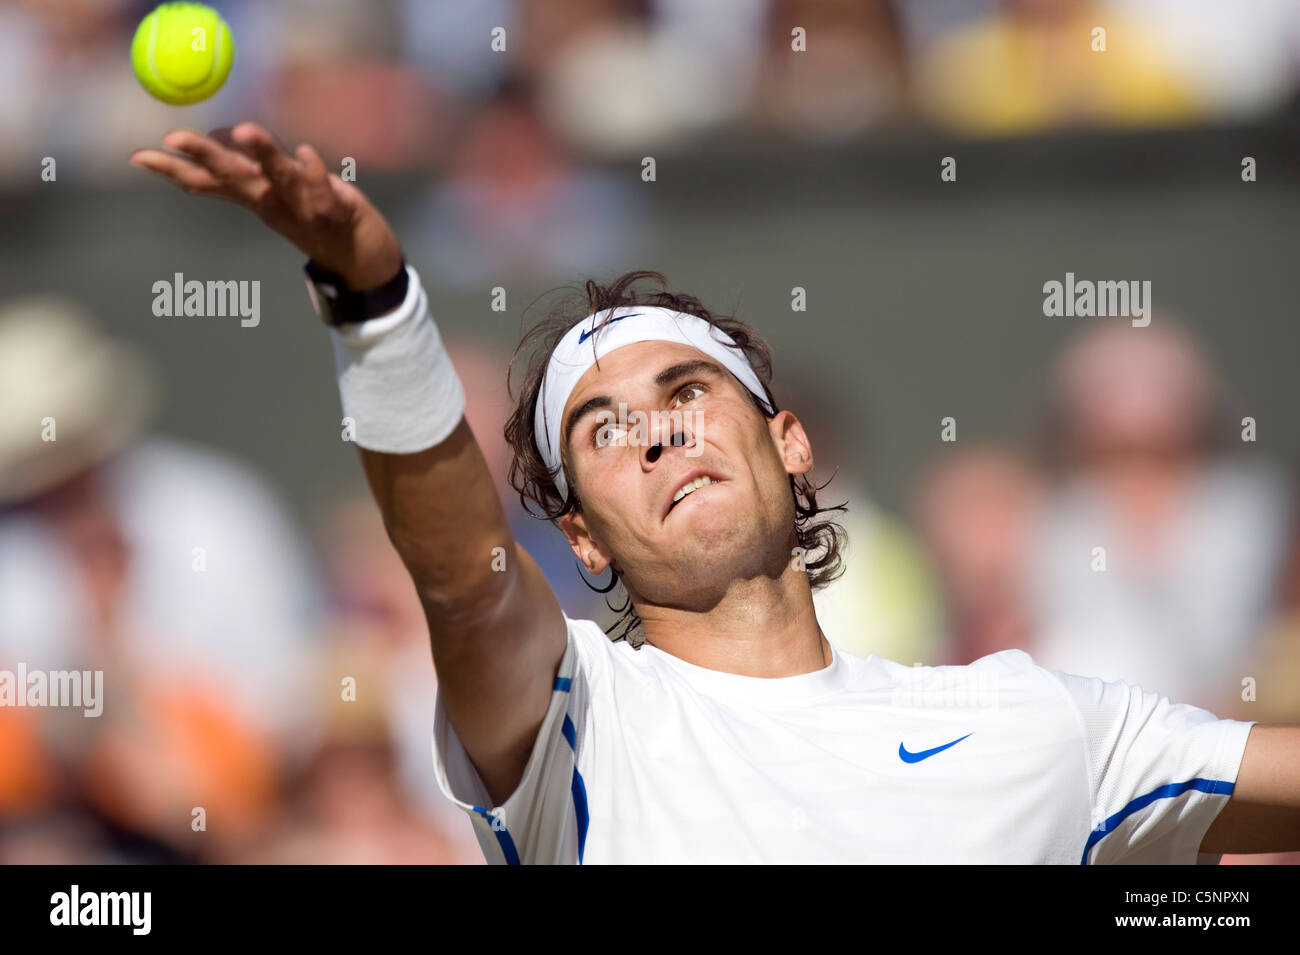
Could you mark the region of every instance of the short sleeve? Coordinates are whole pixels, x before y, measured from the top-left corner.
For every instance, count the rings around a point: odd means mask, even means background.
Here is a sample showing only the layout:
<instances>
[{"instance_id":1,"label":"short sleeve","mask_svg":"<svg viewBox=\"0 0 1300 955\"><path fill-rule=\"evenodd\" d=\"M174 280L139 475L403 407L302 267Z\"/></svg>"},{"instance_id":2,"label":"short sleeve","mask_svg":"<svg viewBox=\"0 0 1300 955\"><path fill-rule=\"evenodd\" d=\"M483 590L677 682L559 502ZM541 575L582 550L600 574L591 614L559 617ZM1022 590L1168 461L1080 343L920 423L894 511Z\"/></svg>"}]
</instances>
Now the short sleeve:
<instances>
[{"instance_id":1,"label":"short sleeve","mask_svg":"<svg viewBox=\"0 0 1300 955\"><path fill-rule=\"evenodd\" d=\"M1046 670L1065 690L1081 720L1085 737L1093 810L1090 833L1080 862L1087 864L1196 864L1204 835L1233 792L1252 722L1221 720L1208 711L1123 682L1112 682Z\"/></svg>"},{"instance_id":2,"label":"short sleeve","mask_svg":"<svg viewBox=\"0 0 1300 955\"><path fill-rule=\"evenodd\" d=\"M588 684L575 640L573 622L566 617L567 643L553 686L550 703L520 782L513 793L499 806L494 806L486 788L449 721L439 692L435 705L433 752L436 779L443 794L467 813L488 864L580 864L586 835L587 813L585 787L577 766L582 743L579 727L584 727L589 698Z\"/></svg>"}]
</instances>

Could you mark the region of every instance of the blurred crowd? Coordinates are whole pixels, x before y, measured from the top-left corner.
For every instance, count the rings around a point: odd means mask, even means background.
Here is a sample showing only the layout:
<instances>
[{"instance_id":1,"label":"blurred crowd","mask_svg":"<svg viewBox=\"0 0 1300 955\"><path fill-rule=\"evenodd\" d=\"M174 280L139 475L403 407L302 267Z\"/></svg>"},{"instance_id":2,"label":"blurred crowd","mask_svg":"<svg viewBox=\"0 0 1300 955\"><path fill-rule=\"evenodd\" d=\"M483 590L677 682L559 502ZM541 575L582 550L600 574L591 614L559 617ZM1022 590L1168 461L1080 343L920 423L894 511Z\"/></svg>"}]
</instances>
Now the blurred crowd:
<instances>
[{"instance_id":1,"label":"blurred crowd","mask_svg":"<svg viewBox=\"0 0 1300 955\"><path fill-rule=\"evenodd\" d=\"M706 145L711 138L741 135L814 144L851 140L880 131L927 127L973 136L1019 135L1066 127L1153 126L1255 120L1293 105L1300 78L1300 8L1291 0L735 0L486 0L454 4L427 0L211 0L232 28L237 51L233 74L222 92L205 103L180 109L150 100L131 73L128 55L131 35L154 0L3 0L0 4L0 179L35 188L43 156L54 156L75 179L129 176L123 157L179 122L203 130L247 119L262 121L290 142L312 141L331 162L352 156L363 176L375 171L457 164L459 157L490 149L508 153L494 173L522 185L564 173L575 159L628 159Z\"/></svg>"}]
</instances>

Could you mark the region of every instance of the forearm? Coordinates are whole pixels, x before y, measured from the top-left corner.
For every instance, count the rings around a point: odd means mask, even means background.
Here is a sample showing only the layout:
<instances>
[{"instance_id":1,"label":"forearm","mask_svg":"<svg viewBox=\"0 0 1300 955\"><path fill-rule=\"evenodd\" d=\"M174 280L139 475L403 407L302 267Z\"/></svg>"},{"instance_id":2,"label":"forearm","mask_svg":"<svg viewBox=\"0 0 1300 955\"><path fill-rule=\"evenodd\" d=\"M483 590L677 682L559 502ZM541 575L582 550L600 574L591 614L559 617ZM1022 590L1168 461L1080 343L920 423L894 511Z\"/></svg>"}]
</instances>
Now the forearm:
<instances>
[{"instance_id":1,"label":"forearm","mask_svg":"<svg viewBox=\"0 0 1300 955\"><path fill-rule=\"evenodd\" d=\"M332 331L345 429L358 446L369 486L380 508L390 538L410 572L426 607L454 609L471 603L482 609L505 584L499 569L510 566L511 534L486 461L464 418L465 391L443 345L414 270L406 298L391 314Z\"/></svg>"},{"instance_id":2,"label":"forearm","mask_svg":"<svg viewBox=\"0 0 1300 955\"><path fill-rule=\"evenodd\" d=\"M412 577L426 609L448 616L460 612L483 615L502 599L515 563L512 536L484 457L464 417L445 441L422 451L408 454L390 454L359 449L367 481L383 516L388 535Z\"/></svg>"}]
</instances>

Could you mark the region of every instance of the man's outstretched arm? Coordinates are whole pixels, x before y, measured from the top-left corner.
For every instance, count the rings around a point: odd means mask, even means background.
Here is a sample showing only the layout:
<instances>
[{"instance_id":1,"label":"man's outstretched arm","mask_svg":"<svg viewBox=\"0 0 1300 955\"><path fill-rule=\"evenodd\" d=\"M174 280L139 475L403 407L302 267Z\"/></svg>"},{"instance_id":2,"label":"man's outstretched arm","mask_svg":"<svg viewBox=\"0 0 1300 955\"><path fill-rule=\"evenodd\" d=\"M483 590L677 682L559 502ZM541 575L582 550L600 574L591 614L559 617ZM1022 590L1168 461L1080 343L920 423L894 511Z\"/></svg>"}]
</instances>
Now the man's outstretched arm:
<instances>
[{"instance_id":1,"label":"man's outstretched arm","mask_svg":"<svg viewBox=\"0 0 1300 955\"><path fill-rule=\"evenodd\" d=\"M517 786L551 698L552 682L565 650L566 632L559 604L535 562L514 541L482 452L462 416L445 440L413 453L360 452L367 480L380 508L390 538L411 575L429 622L434 660L447 715L492 796L500 804ZM267 130L246 122L208 136L182 129L168 133L162 144L182 155L149 148L132 153L131 163L161 174L189 193L227 199L245 205L321 267L342 277L353 292L380 288L398 272L404 257L392 228L359 189L327 171L317 151L303 144L291 155L281 150Z\"/></svg>"},{"instance_id":2,"label":"man's outstretched arm","mask_svg":"<svg viewBox=\"0 0 1300 955\"><path fill-rule=\"evenodd\" d=\"M464 417L446 440L424 451L399 455L360 451L368 482L381 510L390 538L414 580L428 621L445 712L495 803L502 804L519 783L551 697L553 679L565 650L566 632L558 600L533 558L514 541L487 465Z\"/></svg>"},{"instance_id":3,"label":"man's outstretched arm","mask_svg":"<svg viewBox=\"0 0 1300 955\"><path fill-rule=\"evenodd\" d=\"M1205 834L1199 850L1205 853L1254 853L1300 851L1300 725L1256 724L1251 727L1232 795Z\"/></svg>"}]
</instances>

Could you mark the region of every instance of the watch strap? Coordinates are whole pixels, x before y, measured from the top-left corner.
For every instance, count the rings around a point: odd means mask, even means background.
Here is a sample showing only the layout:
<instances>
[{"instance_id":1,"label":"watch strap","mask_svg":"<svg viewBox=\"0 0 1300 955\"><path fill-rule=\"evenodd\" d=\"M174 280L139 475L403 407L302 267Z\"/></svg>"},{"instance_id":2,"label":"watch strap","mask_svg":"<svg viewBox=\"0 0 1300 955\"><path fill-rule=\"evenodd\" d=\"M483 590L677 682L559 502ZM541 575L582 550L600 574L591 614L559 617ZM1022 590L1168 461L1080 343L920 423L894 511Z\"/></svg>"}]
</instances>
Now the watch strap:
<instances>
[{"instance_id":1,"label":"watch strap","mask_svg":"<svg viewBox=\"0 0 1300 955\"><path fill-rule=\"evenodd\" d=\"M310 260L303 266L309 293L318 316L328 325L335 327L364 321L387 314L399 306L406 298L409 288L409 275L404 258L396 275L382 286L362 292L350 289L340 275L323 268Z\"/></svg>"}]
</instances>

